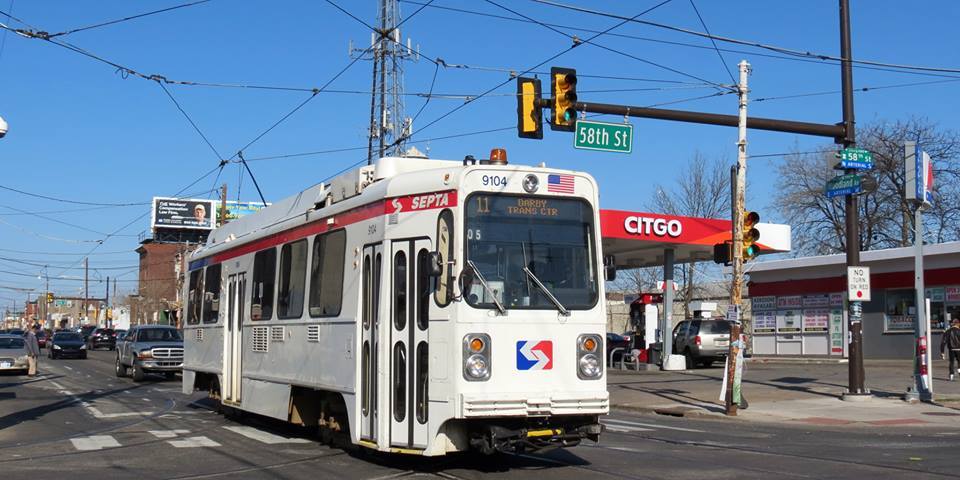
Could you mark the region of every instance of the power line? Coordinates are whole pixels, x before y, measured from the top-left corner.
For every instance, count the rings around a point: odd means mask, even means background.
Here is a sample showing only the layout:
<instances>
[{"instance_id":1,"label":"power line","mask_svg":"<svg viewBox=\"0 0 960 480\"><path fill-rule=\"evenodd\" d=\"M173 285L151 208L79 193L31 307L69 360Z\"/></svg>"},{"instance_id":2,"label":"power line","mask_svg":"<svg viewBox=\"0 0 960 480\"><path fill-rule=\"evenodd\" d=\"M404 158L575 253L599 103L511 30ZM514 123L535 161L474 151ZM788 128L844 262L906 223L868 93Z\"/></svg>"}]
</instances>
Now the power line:
<instances>
[{"instance_id":1,"label":"power line","mask_svg":"<svg viewBox=\"0 0 960 480\"><path fill-rule=\"evenodd\" d=\"M710 40L724 68L728 74L732 84L738 84L731 71L717 45L715 40L712 37ZM709 34L709 30L694 1L695 0L690 0L690 3L694 10L699 20L705 31Z\"/></svg>"},{"instance_id":2,"label":"power line","mask_svg":"<svg viewBox=\"0 0 960 480\"><path fill-rule=\"evenodd\" d=\"M188 7L208 2L211 0L199 0L193 2L135 15L87 26L76 28L62 32L47 35L50 38L72 34L79 32L115 24L156 14Z\"/></svg>"},{"instance_id":3,"label":"power line","mask_svg":"<svg viewBox=\"0 0 960 480\"><path fill-rule=\"evenodd\" d=\"M69 200L61 198L49 196L41 194L29 192L7 186L0 185L0 189L10 191L24 195L58 202L79 205L98 206L117 207L138 206L149 205L151 202L109 203L90 202L77 200Z\"/></svg>"},{"instance_id":4,"label":"power line","mask_svg":"<svg viewBox=\"0 0 960 480\"><path fill-rule=\"evenodd\" d=\"M867 92L877 90L929 85L960 82L960 78L921 82L915 82L899 84L887 85L872 87L868 86L864 87L860 87L853 89L854 93L861 92ZM752 102L800 98L838 94L843 92L840 90L832 90L830 91L824 91L785 95L752 99Z\"/></svg>"},{"instance_id":5,"label":"power line","mask_svg":"<svg viewBox=\"0 0 960 480\"><path fill-rule=\"evenodd\" d=\"M754 47L794 56L837 61L845 61L842 58L824 54L797 50L751 41L741 40L728 37L719 36L645 20L628 19L628 21L682 33L730 43ZM899 64L866 60L849 59L851 63L900 69L947 73L960 73L960 69ZM616 19L626 19L626 17L606 12L564 4L550 0L531 0L531 1L560 8Z\"/></svg>"},{"instance_id":6,"label":"power line","mask_svg":"<svg viewBox=\"0 0 960 480\"><path fill-rule=\"evenodd\" d=\"M158 80L157 82L167 96L173 103L211 150L214 153L218 160L223 161L223 158L212 144L208 138L200 129L196 123L187 113L163 83Z\"/></svg>"}]
</instances>

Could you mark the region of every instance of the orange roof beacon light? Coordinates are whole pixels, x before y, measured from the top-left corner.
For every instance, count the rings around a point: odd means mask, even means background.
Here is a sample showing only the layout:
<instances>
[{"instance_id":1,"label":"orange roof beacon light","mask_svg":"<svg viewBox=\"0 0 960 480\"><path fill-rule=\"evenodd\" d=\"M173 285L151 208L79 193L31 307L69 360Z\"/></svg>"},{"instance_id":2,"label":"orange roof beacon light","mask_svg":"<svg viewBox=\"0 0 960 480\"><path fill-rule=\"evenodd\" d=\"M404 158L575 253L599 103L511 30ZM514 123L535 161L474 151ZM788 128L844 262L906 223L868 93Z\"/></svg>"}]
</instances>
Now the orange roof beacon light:
<instances>
[{"instance_id":1,"label":"orange roof beacon light","mask_svg":"<svg viewBox=\"0 0 960 480\"><path fill-rule=\"evenodd\" d=\"M491 150L489 159L491 164L500 165L507 165L507 153L506 149L500 148L495 148Z\"/></svg>"}]
</instances>

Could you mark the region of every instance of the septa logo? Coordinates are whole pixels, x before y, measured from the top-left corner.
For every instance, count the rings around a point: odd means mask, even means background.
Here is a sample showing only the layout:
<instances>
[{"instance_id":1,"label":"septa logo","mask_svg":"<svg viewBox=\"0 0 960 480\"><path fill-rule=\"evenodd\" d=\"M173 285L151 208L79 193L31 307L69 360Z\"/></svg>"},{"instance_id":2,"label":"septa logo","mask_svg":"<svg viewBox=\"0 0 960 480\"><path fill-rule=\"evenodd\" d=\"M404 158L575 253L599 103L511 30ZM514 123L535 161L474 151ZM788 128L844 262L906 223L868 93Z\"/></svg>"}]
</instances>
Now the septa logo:
<instances>
[{"instance_id":1,"label":"septa logo","mask_svg":"<svg viewBox=\"0 0 960 480\"><path fill-rule=\"evenodd\" d=\"M552 341L544 340L540 341L517 341L517 370L548 370L552 369Z\"/></svg>"}]
</instances>

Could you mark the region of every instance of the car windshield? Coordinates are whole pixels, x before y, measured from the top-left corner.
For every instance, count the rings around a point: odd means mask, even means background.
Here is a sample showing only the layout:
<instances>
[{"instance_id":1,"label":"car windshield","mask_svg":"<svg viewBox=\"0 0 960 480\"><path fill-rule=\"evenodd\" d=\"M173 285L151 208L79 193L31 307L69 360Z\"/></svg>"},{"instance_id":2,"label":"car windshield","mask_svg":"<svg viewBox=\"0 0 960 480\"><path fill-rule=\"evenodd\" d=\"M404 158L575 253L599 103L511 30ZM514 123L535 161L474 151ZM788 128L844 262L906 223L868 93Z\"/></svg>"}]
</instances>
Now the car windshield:
<instances>
[{"instance_id":1,"label":"car windshield","mask_svg":"<svg viewBox=\"0 0 960 480\"><path fill-rule=\"evenodd\" d=\"M598 293L598 282L595 261L593 211L587 202L577 199L539 198L508 195L475 194L468 199L465 230L467 259L473 262L489 287L489 292L476 280L464 286L467 302L474 307L494 308L494 297L507 309L557 309L556 305L525 271L525 266L566 309L587 309L596 304Z\"/></svg>"},{"instance_id":2,"label":"car windshield","mask_svg":"<svg viewBox=\"0 0 960 480\"><path fill-rule=\"evenodd\" d=\"M82 337L76 333L56 333L53 338L54 341L82 341Z\"/></svg>"},{"instance_id":3,"label":"car windshield","mask_svg":"<svg viewBox=\"0 0 960 480\"><path fill-rule=\"evenodd\" d=\"M159 329L155 328L153 329L148 329L140 330L137 337L137 341L146 341L150 342L159 341L181 341L182 338L178 330L172 329Z\"/></svg>"},{"instance_id":4,"label":"car windshield","mask_svg":"<svg viewBox=\"0 0 960 480\"><path fill-rule=\"evenodd\" d=\"M20 349L24 348L25 344L24 340L21 338L0 338L0 349Z\"/></svg>"},{"instance_id":5,"label":"car windshield","mask_svg":"<svg viewBox=\"0 0 960 480\"><path fill-rule=\"evenodd\" d=\"M700 330L700 334L730 334L730 324L726 321L705 321L701 323Z\"/></svg>"}]
</instances>

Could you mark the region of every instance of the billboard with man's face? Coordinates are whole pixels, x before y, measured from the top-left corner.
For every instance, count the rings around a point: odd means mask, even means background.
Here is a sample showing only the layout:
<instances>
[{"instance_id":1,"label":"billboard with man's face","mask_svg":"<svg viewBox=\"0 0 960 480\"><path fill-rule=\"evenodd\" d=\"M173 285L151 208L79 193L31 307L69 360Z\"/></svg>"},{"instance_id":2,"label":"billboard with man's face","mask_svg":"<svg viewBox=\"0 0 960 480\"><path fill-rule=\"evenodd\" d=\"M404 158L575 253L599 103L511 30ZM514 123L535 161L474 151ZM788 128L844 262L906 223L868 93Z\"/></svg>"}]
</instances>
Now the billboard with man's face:
<instances>
[{"instance_id":1,"label":"billboard with man's face","mask_svg":"<svg viewBox=\"0 0 960 480\"><path fill-rule=\"evenodd\" d=\"M151 228L192 229L210 230L214 229L215 207L215 200L193 199L183 199L154 197L153 202Z\"/></svg>"}]
</instances>

